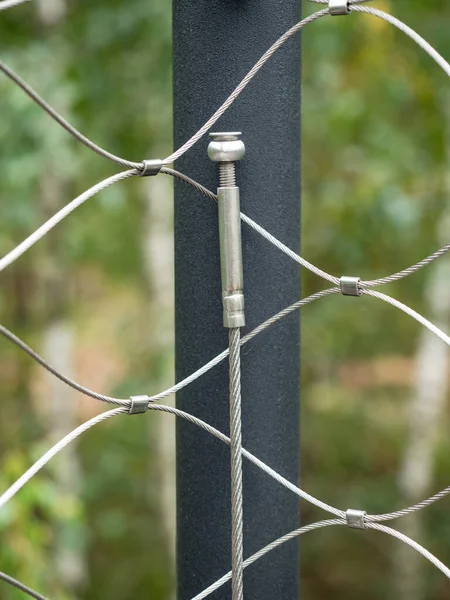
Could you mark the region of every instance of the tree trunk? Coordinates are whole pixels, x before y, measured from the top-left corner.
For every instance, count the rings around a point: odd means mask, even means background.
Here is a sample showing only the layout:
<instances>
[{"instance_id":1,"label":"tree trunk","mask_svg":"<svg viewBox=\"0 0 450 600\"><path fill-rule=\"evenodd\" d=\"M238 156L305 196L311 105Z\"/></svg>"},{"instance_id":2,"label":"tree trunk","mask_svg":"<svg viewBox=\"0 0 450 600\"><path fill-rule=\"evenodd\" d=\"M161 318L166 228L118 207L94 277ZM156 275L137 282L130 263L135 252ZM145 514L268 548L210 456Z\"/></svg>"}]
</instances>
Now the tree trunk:
<instances>
[{"instance_id":1,"label":"tree trunk","mask_svg":"<svg viewBox=\"0 0 450 600\"><path fill-rule=\"evenodd\" d=\"M67 306L70 292L67 281L69 276L64 264L64 253L61 246L58 228L47 235L43 242L46 252L39 272L43 299L45 329L43 335L44 355L52 366L64 374L74 378L74 335L73 328L67 315ZM72 522L65 517L55 516L53 548L57 577L66 589L77 591L86 579L86 570L84 549L72 543L72 530L80 524ZM75 394L73 390L54 376L46 372L48 400L48 421L50 442L54 444L77 426ZM70 444L53 464L57 499L56 504L62 507L75 505L80 494L80 468L76 444ZM42 176L40 201L44 218L48 218L61 207L64 197L64 186L56 169L49 168Z\"/></svg>"},{"instance_id":2,"label":"tree trunk","mask_svg":"<svg viewBox=\"0 0 450 600\"><path fill-rule=\"evenodd\" d=\"M174 320L173 259L173 200L172 183L169 178L161 176L153 180L147 187L147 206L144 239L144 253L151 306L149 310L150 331L155 368L155 391L159 391L172 385L173 371ZM159 468L160 488L160 508L167 537L170 556L172 563L171 571L175 576L176 510L175 470L175 421L172 415L154 412L149 420L149 433L151 440L157 444L157 463ZM174 405L174 396L165 403ZM161 365L158 371L156 365Z\"/></svg>"},{"instance_id":3,"label":"tree trunk","mask_svg":"<svg viewBox=\"0 0 450 600\"><path fill-rule=\"evenodd\" d=\"M426 498L430 493L433 476L434 450L438 425L444 409L449 387L448 366L449 348L427 330L423 330L416 355L415 368L415 390L411 400L408 442L399 474L399 484L406 504L411 505ZM422 568L422 558L402 543L396 546L394 557L395 577L395 600L425 600L426 592ZM428 303L427 317L440 328L447 332L450 321L450 265L447 258L442 258L431 267L426 292ZM419 543L423 537L422 513L420 512L404 519L401 530ZM436 237L439 247L447 243L450 220L450 210L446 210L440 219ZM450 160L450 131L448 132L448 157ZM443 107L448 111L448 94ZM445 188L450 192L450 175Z\"/></svg>"},{"instance_id":4,"label":"tree trunk","mask_svg":"<svg viewBox=\"0 0 450 600\"><path fill-rule=\"evenodd\" d=\"M84 553L77 548L71 547L71 524L64 521L55 523L54 550L55 564L58 576L65 588L77 590L86 578L86 570ZM49 424L50 440L52 444L57 442L76 426L76 395L72 389L52 375L48 373L49 415ZM74 348L74 335L73 328L67 319L58 319L50 321L44 334L44 355L55 368L70 377L73 377ZM58 456L53 465L53 469L57 491L57 505L62 506L73 503L75 499L79 498L81 483L80 478L80 467L75 444L71 444Z\"/></svg>"}]
</instances>

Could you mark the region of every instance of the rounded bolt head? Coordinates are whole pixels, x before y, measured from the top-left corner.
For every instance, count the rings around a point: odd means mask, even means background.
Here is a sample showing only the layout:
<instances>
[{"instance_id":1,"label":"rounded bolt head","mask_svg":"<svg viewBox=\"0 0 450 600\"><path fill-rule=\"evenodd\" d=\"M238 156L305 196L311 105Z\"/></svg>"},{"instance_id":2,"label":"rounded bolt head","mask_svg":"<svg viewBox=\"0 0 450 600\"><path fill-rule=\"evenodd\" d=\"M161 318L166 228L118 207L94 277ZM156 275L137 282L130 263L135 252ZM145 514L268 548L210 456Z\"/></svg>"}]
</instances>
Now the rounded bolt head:
<instances>
[{"instance_id":1,"label":"rounded bolt head","mask_svg":"<svg viewBox=\"0 0 450 600\"><path fill-rule=\"evenodd\" d=\"M245 154L245 146L242 140L239 139L241 132L218 132L216 133L211 133L210 136L212 140L208 147L208 155L211 160L215 162L235 162L241 160Z\"/></svg>"}]
</instances>

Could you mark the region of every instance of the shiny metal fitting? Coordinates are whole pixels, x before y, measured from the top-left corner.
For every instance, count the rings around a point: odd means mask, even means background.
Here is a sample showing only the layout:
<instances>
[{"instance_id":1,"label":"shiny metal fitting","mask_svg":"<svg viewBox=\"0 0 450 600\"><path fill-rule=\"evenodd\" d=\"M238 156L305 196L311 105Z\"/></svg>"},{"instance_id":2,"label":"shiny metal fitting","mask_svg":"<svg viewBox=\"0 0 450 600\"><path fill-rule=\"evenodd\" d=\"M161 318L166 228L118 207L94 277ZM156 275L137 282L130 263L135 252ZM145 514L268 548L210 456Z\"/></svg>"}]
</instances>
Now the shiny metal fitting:
<instances>
[{"instance_id":1,"label":"shiny metal fitting","mask_svg":"<svg viewBox=\"0 0 450 600\"><path fill-rule=\"evenodd\" d=\"M131 403L128 414L132 415L135 414L142 414L148 411L149 397L146 395L139 395L137 396L131 396L130 399Z\"/></svg>"},{"instance_id":2,"label":"shiny metal fitting","mask_svg":"<svg viewBox=\"0 0 450 600\"><path fill-rule=\"evenodd\" d=\"M239 139L241 132L220 132L209 134L212 139L208 147L208 154L211 160L218 163L219 169L220 182L217 192L219 228L223 315L223 323L226 328L235 328L245 326L243 283L243 270L239 189L236 185L236 173L235 162L242 159L245 154L245 144Z\"/></svg>"},{"instance_id":3,"label":"shiny metal fitting","mask_svg":"<svg viewBox=\"0 0 450 600\"><path fill-rule=\"evenodd\" d=\"M223 319L224 327L229 328L245 327L245 301L243 293L238 292L223 297Z\"/></svg>"},{"instance_id":4,"label":"shiny metal fitting","mask_svg":"<svg viewBox=\"0 0 450 600\"><path fill-rule=\"evenodd\" d=\"M143 167L139 175L143 177L146 176L153 176L157 175L160 171L163 165L162 160L156 159L151 160L143 160Z\"/></svg>"},{"instance_id":5,"label":"shiny metal fitting","mask_svg":"<svg viewBox=\"0 0 450 600\"><path fill-rule=\"evenodd\" d=\"M241 235L239 187L218 187L218 209L222 290L222 294L224 314L224 326L228 328L241 327L245 325L243 286L243 269Z\"/></svg>"},{"instance_id":6,"label":"shiny metal fitting","mask_svg":"<svg viewBox=\"0 0 450 600\"><path fill-rule=\"evenodd\" d=\"M208 147L208 155L211 160L215 162L235 162L241 160L245 154L245 145L240 139L241 132L218 132L216 133L210 133L211 141Z\"/></svg>"},{"instance_id":7,"label":"shiny metal fitting","mask_svg":"<svg viewBox=\"0 0 450 600\"><path fill-rule=\"evenodd\" d=\"M366 525L365 518L367 514L365 511L359 510L348 509L346 512L346 519L348 527L356 529L367 529Z\"/></svg>"},{"instance_id":8,"label":"shiny metal fitting","mask_svg":"<svg viewBox=\"0 0 450 600\"><path fill-rule=\"evenodd\" d=\"M334 16L345 15L349 14L350 10L348 0L329 0L329 10L330 14Z\"/></svg>"},{"instance_id":9,"label":"shiny metal fitting","mask_svg":"<svg viewBox=\"0 0 450 600\"><path fill-rule=\"evenodd\" d=\"M340 280L340 286L342 294L346 296L360 296L361 294L359 289L360 277L349 277L343 276Z\"/></svg>"}]
</instances>

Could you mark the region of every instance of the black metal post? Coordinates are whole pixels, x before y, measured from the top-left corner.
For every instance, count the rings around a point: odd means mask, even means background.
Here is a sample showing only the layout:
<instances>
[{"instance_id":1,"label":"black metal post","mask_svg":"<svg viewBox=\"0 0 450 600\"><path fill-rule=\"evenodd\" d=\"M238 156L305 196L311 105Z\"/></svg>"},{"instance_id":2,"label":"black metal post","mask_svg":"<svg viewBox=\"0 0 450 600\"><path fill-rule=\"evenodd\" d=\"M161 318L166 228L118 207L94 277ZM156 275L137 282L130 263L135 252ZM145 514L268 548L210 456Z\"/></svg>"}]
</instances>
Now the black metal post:
<instances>
[{"instance_id":1,"label":"black metal post","mask_svg":"<svg viewBox=\"0 0 450 600\"><path fill-rule=\"evenodd\" d=\"M300 0L173 0L175 148L179 146L206 121L266 49L300 18ZM300 233L300 47L298 38L289 41L269 62L215 127L214 131L242 131L248 154L236 169L242 210L293 249L299 249ZM179 600L188 600L230 570L230 485L229 448L187 422L177 422L177 559ZM217 206L187 186L177 181L175 195L176 352L176 379L181 380L227 347L227 334L222 325L222 315ZM299 316L294 313L242 349L243 445L295 483L299 476ZM247 325L243 334L301 296L298 266L243 224L243 251ZM244 460L244 557L299 525L299 499ZM250 600L296 600L299 596L299 543L291 542L247 569L244 579L244 594ZM177 395L177 406L200 417L228 434L229 430L228 365L226 361ZM207 157L207 136L176 163L176 167L215 191L217 185L217 167ZM230 584L210 596L215 600L230 600Z\"/></svg>"}]
</instances>

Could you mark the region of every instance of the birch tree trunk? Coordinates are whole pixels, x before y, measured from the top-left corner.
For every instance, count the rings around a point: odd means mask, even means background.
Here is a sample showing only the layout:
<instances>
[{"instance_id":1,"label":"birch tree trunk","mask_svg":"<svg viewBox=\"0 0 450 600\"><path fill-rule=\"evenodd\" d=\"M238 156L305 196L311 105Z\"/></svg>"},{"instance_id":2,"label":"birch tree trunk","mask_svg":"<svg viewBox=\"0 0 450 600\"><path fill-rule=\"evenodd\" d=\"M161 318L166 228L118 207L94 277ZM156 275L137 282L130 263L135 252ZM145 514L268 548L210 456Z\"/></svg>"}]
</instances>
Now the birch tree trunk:
<instances>
[{"instance_id":1,"label":"birch tree trunk","mask_svg":"<svg viewBox=\"0 0 450 600\"><path fill-rule=\"evenodd\" d=\"M416 357L415 378L415 392L411 402L409 432L407 447L399 475L399 483L406 504L411 505L426 498L430 493L433 476L434 453L437 427L444 408L448 390L448 348L435 336L426 330L422 333ZM396 581L397 593L395 597L401 600L423 600L426 596L421 568L423 563L421 557L402 544L396 548ZM450 299L450 266L443 261L434 267L430 279L427 292L429 300L427 313L433 322L444 331L448 330ZM423 538L422 525L422 516L420 512L404 520L402 531L407 535L420 542Z\"/></svg>"},{"instance_id":2,"label":"birch tree trunk","mask_svg":"<svg viewBox=\"0 0 450 600\"><path fill-rule=\"evenodd\" d=\"M399 474L399 486L406 504L411 505L426 498L430 494L433 480L434 452L438 425L444 409L449 387L448 365L449 353L448 347L428 330L424 330L421 335L415 361L415 376L414 393L411 399L409 430L407 446ZM402 543L396 546L394 557L395 577L395 600L423 600L427 597L422 568L422 558ZM427 317L440 328L447 332L450 321L450 266L448 256L429 267L430 273L426 293L428 310ZM405 519L402 524L402 532L419 542L423 539L423 518L420 512ZM440 247L447 243L450 221L450 209L447 209L439 222L436 238ZM450 124L447 128L447 155L450 160ZM450 175L446 183L447 196L450 191ZM448 112L448 94L443 108ZM450 113L445 122L450 123Z\"/></svg>"},{"instance_id":3,"label":"birch tree trunk","mask_svg":"<svg viewBox=\"0 0 450 600\"><path fill-rule=\"evenodd\" d=\"M42 277L42 284L44 289L45 307L44 311L46 326L43 336L44 355L57 370L75 379L74 374L74 330L67 315L68 289L68 274L65 270L58 232L57 229L48 235L45 241L47 248ZM70 523L70 518L77 520L76 514L69 517L68 523L63 510L63 516L58 515L55 520L54 553L54 561L58 578L66 588L74 591L79 590L86 578L86 568L84 552L78 545L74 546L72 533L75 522ZM56 443L77 425L75 392L52 375L46 373L48 396L48 418L50 443ZM76 506L80 491L80 467L76 446L71 444L58 458L53 465L58 506L65 507ZM64 186L58 169L49 168L42 176L41 185L41 206L45 217L52 215L64 204ZM66 0L39 0L36 4L39 20L46 26L53 26L62 20L67 10Z\"/></svg>"},{"instance_id":4,"label":"birch tree trunk","mask_svg":"<svg viewBox=\"0 0 450 600\"><path fill-rule=\"evenodd\" d=\"M162 367L159 371L155 381L157 392L173 384L174 356L174 287L173 278L174 268L173 245L173 194L171 178L161 176L155 178L147 188L147 205L144 244L146 271L149 284L151 306L149 310L151 325L151 337L154 356ZM154 412L149 423L149 435L154 442L156 437L160 484L160 508L168 541L168 545L172 562L172 573L175 574L176 516L175 440L175 421L172 415ZM174 397L167 398L167 404L174 405Z\"/></svg>"},{"instance_id":5,"label":"birch tree trunk","mask_svg":"<svg viewBox=\"0 0 450 600\"><path fill-rule=\"evenodd\" d=\"M83 552L78 548L73 548L71 532L71 526L57 520L55 524L54 551L54 557L57 573L65 588L77 590L85 580L86 572ZM76 400L74 391L58 379L48 373L49 413L49 427L51 444L56 443L76 426ZM74 333L69 321L65 319L50 321L44 336L44 354L55 368L70 377L73 377ZM57 492L57 505L62 506L73 506L77 501L80 491L80 467L76 447L73 443L59 455L53 466L53 470Z\"/></svg>"},{"instance_id":6,"label":"birch tree trunk","mask_svg":"<svg viewBox=\"0 0 450 600\"><path fill-rule=\"evenodd\" d=\"M66 271L58 231L49 233L44 241L47 250L41 273L41 282L45 304L44 313L46 326L43 335L44 355L57 370L75 379L74 370L74 331L67 314L67 305L69 297L68 280L69 275ZM62 516L58 514L55 518L54 527L54 562L56 566L57 576L66 589L77 590L85 580L86 575L84 551L72 543L72 533L77 517L66 512L68 507L76 507L80 492L80 469L76 446L72 443L58 457L53 466L57 498L56 505L62 508ZM77 426L75 391L46 371L46 381L49 436L51 445L55 443ZM64 186L55 170L49 169L41 178L41 208L46 217L56 212L62 206L64 195Z\"/></svg>"}]
</instances>

